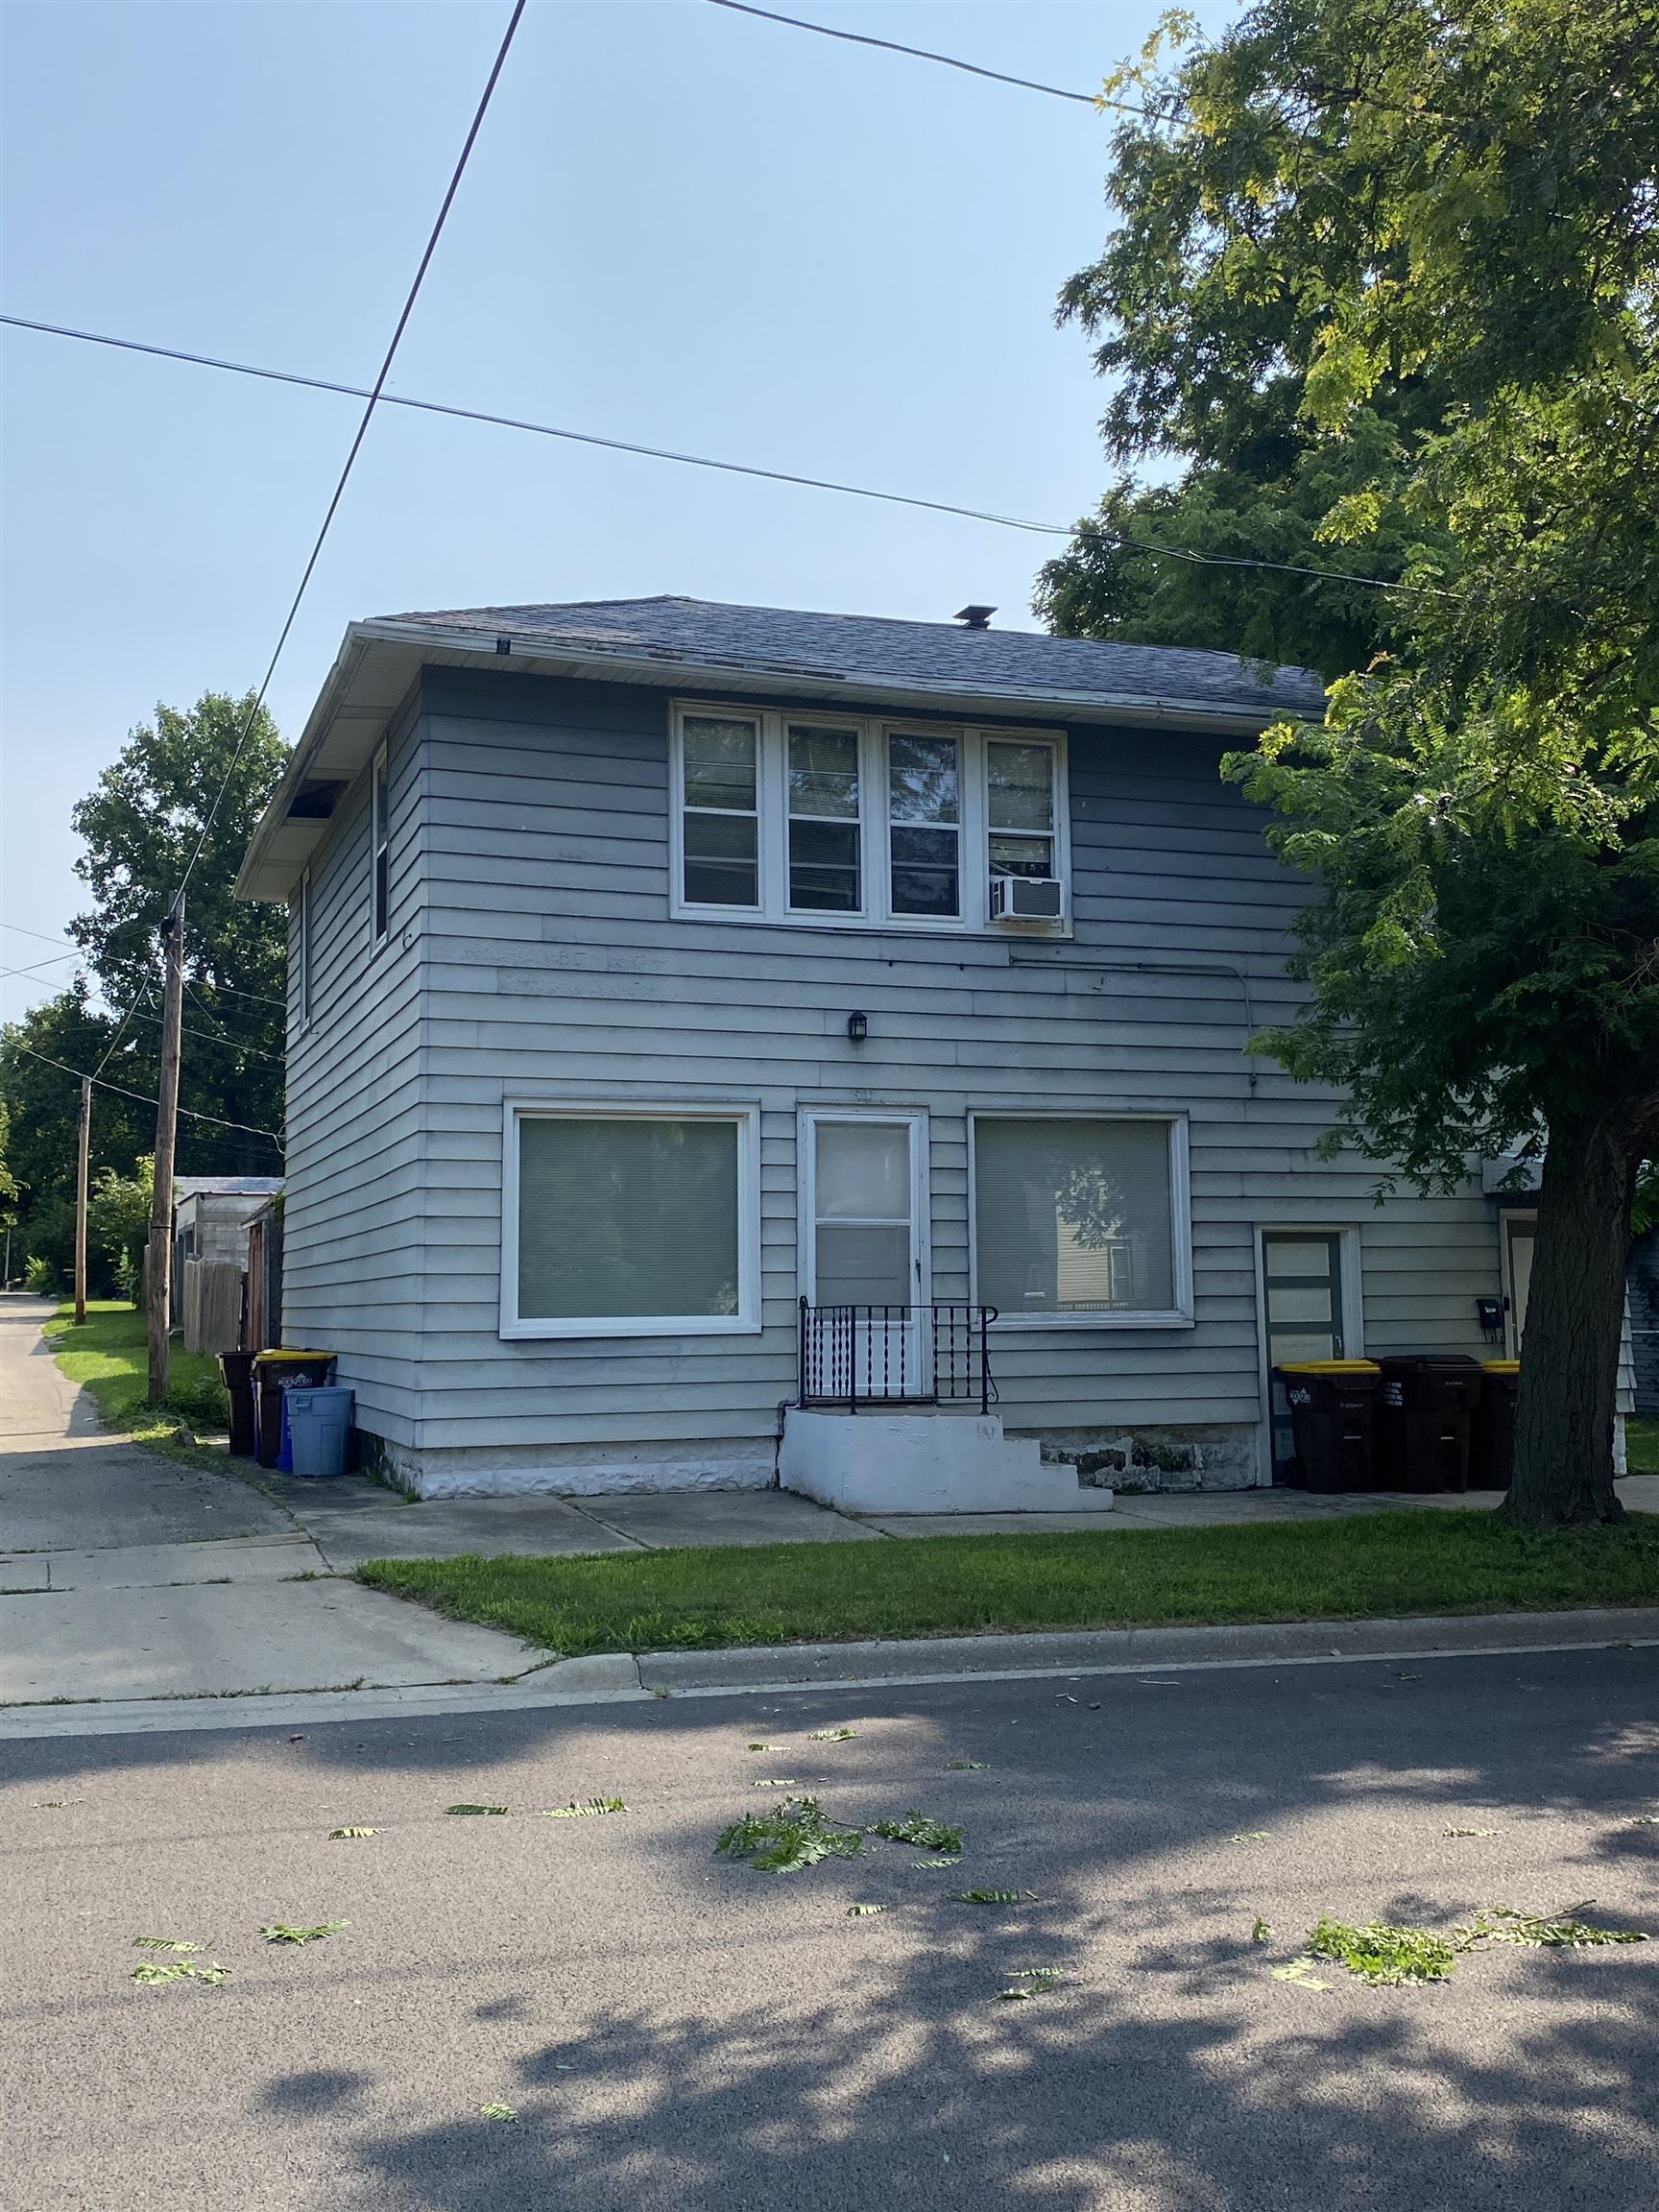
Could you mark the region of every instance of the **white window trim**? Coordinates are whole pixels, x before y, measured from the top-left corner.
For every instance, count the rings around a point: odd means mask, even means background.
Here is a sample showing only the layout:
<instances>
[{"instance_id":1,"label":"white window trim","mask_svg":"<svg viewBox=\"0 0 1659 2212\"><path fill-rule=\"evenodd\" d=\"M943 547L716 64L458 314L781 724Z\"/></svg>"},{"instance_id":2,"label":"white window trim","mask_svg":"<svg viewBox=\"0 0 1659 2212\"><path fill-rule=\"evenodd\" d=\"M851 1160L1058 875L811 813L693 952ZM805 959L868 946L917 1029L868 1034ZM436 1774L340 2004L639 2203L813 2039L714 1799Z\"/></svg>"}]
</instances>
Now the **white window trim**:
<instances>
[{"instance_id":1,"label":"white window trim","mask_svg":"<svg viewBox=\"0 0 1659 2212\"><path fill-rule=\"evenodd\" d=\"M910 1131L910 1187L913 1306L924 1307L932 1303L930 1192L930 1121L927 1108L870 1108L822 1106L798 1110L798 1294L816 1306L816 1127L818 1123L902 1126Z\"/></svg>"},{"instance_id":2,"label":"white window trim","mask_svg":"<svg viewBox=\"0 0 1659 2212\"><path fill-rule=\"evenodd\" d=\"M312 1018L313 983L312 973L312 870L307 866L301 873L298 892L296 1034L302 1034L310 1025Z\"/></svg>"},{"instance_id":3,"label":"white window trim","mask_svg":"<svg viewBox=\"0 0 1659 2212\"><path fill-rule=\"evenodd\" d=\"M760 1330L760 1238L759 1104L753 1102L561 1100L517 1096L504 1100L499 1336L511 1340L757 1334ZM735 1315L520 1317L517 1311L519 1219L519 1123L526 1118L714 1120L737 1124L737 1219L739 1307Z\"/></svg>"},{"instance_id":4,"label":"white window trim","mask_svg":"<svg viewBox=\"0 0 1659 2212\"><path fill-rule=\"evenodd\" d=\"M372 946L376 948L386 943L390 935L391 892L390 839L391 797L388 746L383 740L372 757L370 772L370 915ZM387 854L385 917L377 915L379 860L382 850Z\"/></svg>"},{"instance_id":5,"label":"white window trim","mask_svg":"<svg viewBox=\"0 0 1659 2212\"><path fill-rule=\"evenodd\" d=\"M1058 1120L1113 1123L1163 1123L1168 1127L1169 1148L1173 1308L1113 1312L1000 1314L990 1326L993 1334L1050 1331L1183 1329L1196 1327L1193 1302L1189 1117L1180 1110L1060 1108L1032 1110L1013 1107L971 1108L968 1117L968 1238L971 1302L980 1304L977 1241L975 1128L981 1120Z\"/></svg>"},{"instance_id":6,"label":"white window trim","mask_svg":"<svg viewBox=\"0 0 1659 2212\"><path fill-rule=\"evenodd\" d=\"M829 705L785 710L694 698L672 701L670 712L670 911L673 918L778 926L1066 940L1072 935L1068 732L1051 726L1015 727L850 715ZM684 721L686 716L747 720L758 727L758 902L755 905L719 905L686 901L684 880ZM859 732L862 903L856 914L789 906L786 726L793 721ZM952 735L958 741L961 771L959 840L961 914L954 917L902 916L891 912L886 739L889 734ZM1054 855L1063 909L1058 921L992 921L989 912L989 840L987 824L986 746L993 739L1045 744L1054 756Z\"/></svg>"}]
</instances>

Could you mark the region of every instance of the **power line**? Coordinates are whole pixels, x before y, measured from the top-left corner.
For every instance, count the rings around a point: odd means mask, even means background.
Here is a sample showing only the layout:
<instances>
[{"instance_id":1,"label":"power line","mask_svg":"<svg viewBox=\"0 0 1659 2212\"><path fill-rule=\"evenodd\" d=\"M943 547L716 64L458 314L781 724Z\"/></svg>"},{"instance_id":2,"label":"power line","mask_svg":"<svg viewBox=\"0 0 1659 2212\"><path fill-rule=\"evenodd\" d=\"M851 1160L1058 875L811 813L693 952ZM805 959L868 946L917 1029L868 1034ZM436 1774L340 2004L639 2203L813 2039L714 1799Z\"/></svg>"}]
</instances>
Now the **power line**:
<instances>
[{"instance_id":1,"label":"power line","mask_svg":"<svg viewBox=\"0 0 1659 2212\"><path fill-rule=\"evenodd\" d=\"M7 1048L19 1051L93 1086L154 1107L159 1103L156 1098L101 1079L96 1073L89 1075L13 1039L9 1041ZM176 1111L186 1118L258 1136L271 1142L281 1151L286 1151L282 1139L270 1131L180 1106Z\"/></svg>"},{"instance_id":2,"label":"power line","mask_svg":"<svg viewBox=\"0 0 1659 2212\"><path fill-rule=\"evenodd\" d=\"M212 986L217 993L251 999L255 1002L285 1008L287 1003L286 999L270 995L253 993L216 981ZM42 942L60 943L65 932L51 934L35 931L24 926L0 920L0 928L35 938ZM66 959L87 957L83 950L60 956ZM14 970L4 972L10 974L27 973L27 971ZM52 965L42 961L41 966Z\"/></svg>"},{"instance_id":3,"label":"power line","mask_svg":"<svg viewBox=\"0 0 1659 2212\"><path fill-rule=\"evenodd\" d=\"M1147 111L1139 107L1103 96L1085 94L1015 76L935 52L917 48L886 39L792 17L738 0L710 0L710 4L754 17L846 42L923 60L984 79L1086 106L1095 109L1109 108L1142 116Z\"/></svg>"},{"instance_id":4,"label":"power line","mask_svg":"<svg viewBox=\"0 0 1659 2212\"><path fill-rule=\"evenodd\" d=\"M438 401L382 393L377 403L481 423L647 458L851 496L1049 537L1071 539L1077 526L1028 519L894 492L663 448ZM356 397L368 397L362 387L0 313L1 325L243 375ZM1432 586L1246 556L1227 556L1101 532L1120 552L1183 561L1195 565L1262 570L1368 589L1446 597L1456 595Z\"/></svg>"},{"instance_id":5,"label":"power line","mask_svg":"<svg viewBox=\"0 0 1659 2212\"><path fill-rule=\"evenodd\" d=\"M266 670L230 759L173 899L174 913L210 833L228 784L264 703L264 699L312 576L437 248L528 0L515 0L515 5L389 344Z\"/></svg>"},{"instance_id":6,"label":"power line","mask_svg":"<svg viewBox=\"0 0 1659 2212\"><path fill-rule=\"evenodd\" d=\"M77 952L63 954L36 963L32 966L8 968L0 971L0 977L11 978L37 974L40 970L67 962L81 959L83 955Z\"/></svg>"}]
</instances>

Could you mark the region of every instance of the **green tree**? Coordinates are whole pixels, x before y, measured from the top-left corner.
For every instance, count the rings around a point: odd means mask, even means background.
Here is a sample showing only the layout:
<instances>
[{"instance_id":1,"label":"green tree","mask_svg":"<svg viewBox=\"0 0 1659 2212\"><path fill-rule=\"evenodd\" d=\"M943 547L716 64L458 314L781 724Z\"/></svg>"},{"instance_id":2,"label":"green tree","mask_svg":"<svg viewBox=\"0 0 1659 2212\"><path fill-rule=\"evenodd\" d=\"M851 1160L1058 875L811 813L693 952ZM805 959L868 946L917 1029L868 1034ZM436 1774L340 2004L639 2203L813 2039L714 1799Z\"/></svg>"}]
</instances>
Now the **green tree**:
<instances>
[{"instance_id":1,"label":"green tree","mask_svg":"<svg viewBox=\"0 0 1659 2212\"><path fill-rule=\"evenodd\" d=\"M1324 727L1281 728L1227 769L1277 815L1268 835L1321 882L1295 967L1311 987L1305 1014L1270 1041L1292 1072L1348 1086L1344 1135L1425 1189L1456 1179L1471 1155L1530 1149L1545 1159L1509 1517L1533 1525L1620 1518L1611 1481L1614 1384L1632 1199L1642 1160L1659 1146L1659 17L1648 0L1262 0L1218 41L1166 67L1156 47L1132 73L1152 113L1118 133L1110 192L1125 225L1062 301L1100 336L1099 362L1118 378L1104 431L1120 466L1158 451L1185 464L1180 482L1150 494L1120 489L1039 588L1052 619L1211 644L1225 616L1247 651L1300 649L1335 681ZM1302 530L1306 564L1399 582L1362 605L1349 583L1201 568L1123 550L1109 535L1195 544L1223 490L1252 550L1277 560Z\"/></svg>"},{"instance_id":2,"label":"green tree","mask_svg":"<svg viewBox=\"0 0 1659 2212\"><path fill-rule=\"evenodd\" d=\"M121 1177L110 1167L102 1168L89 1191L87 1213L88 1252L97 1251L122 1292L136 1304L141 1291L144 1251L148 1241L155 1185L155 1156L148 1154L139 1158L133 1175Z\"/></svg>"},{"instance_id":3,"label":"green tree","mask_svg":"<svg viewBox=\"0 0 1659 2212\"><path fill-rule=\"evenodd\" d=\"M180 1173L280 1173L281 1152L261 1131L281 1132L285 931L280 914L234 902L230 890L254 822L280 772L285 751L268 715L257 716L240 757L231 762L252 701L207 692L187 714L158 706L152 723L136 728L72 818L87 848L77 866L93 892L93 907L70 930L84 949L103 1004L83 977L0 1032L0 1097L12 1111L11 1165L19 1184L20 1242L63 1279L72 1263L79 1070L104 1069L92 1114L90 1167L129 1179L154 1144L160 1007L159 926L222 785L225 795L188 883L178 1168ZM100 1262L99 1287L110 1287Z\"/></svg>"}]
</instances>

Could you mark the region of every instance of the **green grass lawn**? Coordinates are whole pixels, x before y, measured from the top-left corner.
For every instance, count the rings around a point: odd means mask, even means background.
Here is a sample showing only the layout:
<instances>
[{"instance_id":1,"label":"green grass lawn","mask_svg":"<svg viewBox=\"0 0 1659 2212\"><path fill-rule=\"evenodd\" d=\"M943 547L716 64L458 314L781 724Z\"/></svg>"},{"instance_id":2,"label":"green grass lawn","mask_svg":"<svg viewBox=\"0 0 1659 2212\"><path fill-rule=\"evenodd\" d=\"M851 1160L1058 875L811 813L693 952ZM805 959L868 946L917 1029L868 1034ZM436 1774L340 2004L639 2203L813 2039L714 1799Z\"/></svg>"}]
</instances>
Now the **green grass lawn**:
<instances>
[{"instance_id":1,"label":"green grass lawn","mask_svg":"<svg viewBox=\"0 0 1659 2212\"><path fill-rule=\"evenodd\" d=\"M204 1457L178 1441L177 1431L181 1422L193 1431L223 1434L227 1427L226 1398L216 1360L209 1356L186 1353L175 1342L171 1354L169 1397L161 1407L148 1405L148 1344L145 1313L124 1302L88 1300L86 1323L77 1327L69 1301L44 1328L60 1368L70 1381L85 1385L107 1426L130 1434L147 1447L188 1459ZM226 1463L224 1453L213 1453L212 1462L221 1469Z\"/></svg>"},{"instance_id":2,"label":"green grass lawn","mask_svg":"<svg viewBox=\"0 0 1659 2212\"><path fill-rule=\"evenodd\" d=\"M1434 1510L1316 1523L808 1544L562 1558L511 1557L369 1561L357 1570L362 1580L458 1618L503 1628L563 1655L1020 1630L1384 1617L1659 1603L1659 1515L1635 1515L1626 1528L1531 1535L1506 1529L1485 1513Z\"/></svg>"},{"instance_id":3,"label":"green grass lawn","mask_svg":"<svg viewBox=\"0 0 1659 2212\"><path fill-rule=\"evenodd\" d=\"M1626 1446L1628 1465L1631 1473L1659 1474L1659 1418L1628 1418L1626 1424Z\"/></svg>"}]
</instances>

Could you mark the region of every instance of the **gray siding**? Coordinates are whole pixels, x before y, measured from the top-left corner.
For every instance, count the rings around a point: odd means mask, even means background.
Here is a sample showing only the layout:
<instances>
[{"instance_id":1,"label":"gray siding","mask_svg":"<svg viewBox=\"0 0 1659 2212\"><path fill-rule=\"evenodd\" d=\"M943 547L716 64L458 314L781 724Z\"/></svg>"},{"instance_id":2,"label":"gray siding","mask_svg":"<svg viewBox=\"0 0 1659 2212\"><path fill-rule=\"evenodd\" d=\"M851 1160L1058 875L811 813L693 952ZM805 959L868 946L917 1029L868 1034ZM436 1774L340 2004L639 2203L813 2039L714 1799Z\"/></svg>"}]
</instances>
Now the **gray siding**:
<instances>
[{"instance_id":1,"label":"gray siding","mask_svg":"<svg viewBox=\"0 0 1659 2212\"><path fill-rule=\"evenodd\" d=\"M930 1115L934 1296L969 1295L967 1115L976 1108L1180 1109L1190 1117L1195 1328L1060 1330L1002 1335L994 1358L1010 1428L1255 1422L1260 1408L1254 1232L1260 1222L1355 1226L1362 1247L1366 1350L1436 1347L1481 1352L1473 1300L1499 1287L1495 1217L1479 1195L1373 1206L1371 1167L1314 1158L1331 1102L1240 1051L1249 1028L1288 1010L1284 932L1303 891L1266 854L1257 812L1218 781L1212 739L1073 729L1070 742L1075 940L1066 945L669 919L667 691L432 669L394 745L394 941L368 958L367 780L344 803L314 875L316 1012L290 1072L288 1339L342 1343L366 1424L399 1444L510 1448L766 1436L794 1381L798 1107L847 1104L926 1107ZM721 1338L503 1341L498 1334L503 1096L758 1101L762 1108L763 1334ZM870 1016L869 1042L851 1046L844 1022L854 1007Z\"/></svg>"},{"instance_id":2,"label":"gray siding","mask_svg":"<svg viewBox=\"0 0 1659 2212\"><path fill-rule=\"evenodd\" d=\"M340 1351L340 1381L355 1388L362 1424L400 1443L414 1442L420 1413L425 1256L420 1000L420 925L424 894L425 801L413 697L389 733L391 870L390 929L382 945L372 944L369 778L366 774L342 797L311 869L311 1022L299 1027L298 893L290 904L290 1025L284 1217L283 1331L286 1343Z\"/></svg>"}]
</instances>

